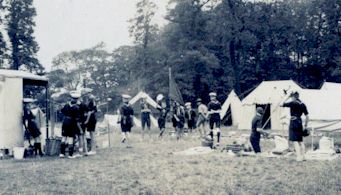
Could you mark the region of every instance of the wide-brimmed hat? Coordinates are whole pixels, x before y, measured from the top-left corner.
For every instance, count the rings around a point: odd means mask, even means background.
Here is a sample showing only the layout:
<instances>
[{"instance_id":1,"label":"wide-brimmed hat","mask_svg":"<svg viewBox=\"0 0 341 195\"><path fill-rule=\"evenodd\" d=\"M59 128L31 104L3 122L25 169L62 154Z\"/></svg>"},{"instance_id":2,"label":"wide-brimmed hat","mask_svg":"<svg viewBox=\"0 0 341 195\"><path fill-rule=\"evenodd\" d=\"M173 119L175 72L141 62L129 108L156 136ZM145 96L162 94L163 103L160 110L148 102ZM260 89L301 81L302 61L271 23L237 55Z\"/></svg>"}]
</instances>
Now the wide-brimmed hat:
<instances>
[{"instance_id":1,"label":"wide-brimmed hat","mask_svg":"<svg viewBox=\"0 0 341 195\"><path fill-rule=\"evenodd\" d=\"M32 103L38 101L36 99L30 98L23 98L23 102L26 103Z\"/></svg>"},{"instance_id":2,"label":"wide-brimmed hat","mask_svg":"<svg viewBox=\"0 0 341 195\"><path fill-rule=\"evenodd\" d=\"M122 98L125 99L131 99L131 96L127 94L122 94Z\"/></svg>"},{"instance_id":3,"label":"wide-brimmed hat","mask_svg":"<svg viewBox=\"0 0 341 195\"><path fill-rule=\"evenodd\" d=\"M158 102L159 101L160 101L164 98L163 94L158 94L156 98Z\"/></svg>"},{"instance_id":4,"label":"wide-brimmed hat","mask_svg":"<svg viewBox=\"0 0 341 195\"><path fill-rule=\"evenodd\" d=\"M210 95L208 96L212 97L216 97L218 95L214 92L212 92L208 94Z\"/></svg>"},{"instance_id":5,"label":"wide-brimmed hat","mask_svg":"<svg viewBox=\"0 0 341 195\"><path fill-rule=\"evenodd\" d=\"M70 94L71 98L77 99L81 97L81 92L77 91L70 91Z\"/></svg>"}]
</instances>

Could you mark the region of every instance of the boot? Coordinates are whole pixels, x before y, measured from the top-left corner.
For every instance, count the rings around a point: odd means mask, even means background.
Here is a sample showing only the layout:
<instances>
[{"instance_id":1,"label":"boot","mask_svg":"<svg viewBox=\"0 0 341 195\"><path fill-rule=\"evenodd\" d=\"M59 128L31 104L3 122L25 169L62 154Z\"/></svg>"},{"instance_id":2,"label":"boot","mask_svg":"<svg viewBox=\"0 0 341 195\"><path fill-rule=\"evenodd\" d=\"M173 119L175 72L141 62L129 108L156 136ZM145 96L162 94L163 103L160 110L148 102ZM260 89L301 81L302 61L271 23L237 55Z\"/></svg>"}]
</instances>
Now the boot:
<instances>
[{"instance_id":1,"label":"boot","mask_svg":"<svg viewBox=\"0 0 341 195\"><path fill-rule=\"evenodd\" d=\"M37 156L38 154L38 143L34 143L34 155Z\"/></svg>"}]
</instances>

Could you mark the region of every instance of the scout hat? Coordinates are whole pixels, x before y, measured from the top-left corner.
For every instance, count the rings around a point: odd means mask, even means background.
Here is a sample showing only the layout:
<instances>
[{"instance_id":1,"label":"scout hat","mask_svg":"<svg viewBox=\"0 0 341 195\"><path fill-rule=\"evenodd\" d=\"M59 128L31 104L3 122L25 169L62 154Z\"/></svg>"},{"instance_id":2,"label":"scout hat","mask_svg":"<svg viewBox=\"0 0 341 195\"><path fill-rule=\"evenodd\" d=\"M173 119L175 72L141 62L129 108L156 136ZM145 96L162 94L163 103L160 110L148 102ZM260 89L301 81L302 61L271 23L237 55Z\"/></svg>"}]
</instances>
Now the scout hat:
<instances>
[{"instance_id":1,"label":"scout hat","mask_svg":"<svg viewBox=\"0 0 341 195\"><path fill-rule=\"evenodd\" d=\"M71 90L70 95L73 99L77 99L81 97L81 93L77 91L72 91Z\"/></svg>"},{"instance_id":2,"label":"scout hat","mask_svg":"<svg viewBox=\"0 0 341 195\"><path fill-rule=\"evenodd\" d=\"M208 94L210 95L208 96L212 97L216 97L218 95L214 92L212 92Z\"/></svg>"},{"instance_id":3,"label":"scout hat","mask_svg":"<svg viewBox=\"0 0 341 195\"><path fill-rule=\"evenodd\" d=\"M26 103L32 103L38 101L36 99L30 98L23 98L23 102Z\"/></svg>"},{"instance_id":4,"label":"scout hat","mask_svg":"<svg viewBox=\"0 0 341 195\"><path fill-rule=\"evenodd\" d=\"M131 97L131 96L126 94L122 94L122 98L125 99L130 99Z\"/></svg>"},{"instance_id":5,"label":"scout hat","mask_svg":"<svg viewBox=\"0 0 341 195\"><path fill-rule=\"evenodd\" d=\"M156 98L158 100L156 101L161 101L164 97L162 94L158 94Z\"/></svg>"}]
</instances>

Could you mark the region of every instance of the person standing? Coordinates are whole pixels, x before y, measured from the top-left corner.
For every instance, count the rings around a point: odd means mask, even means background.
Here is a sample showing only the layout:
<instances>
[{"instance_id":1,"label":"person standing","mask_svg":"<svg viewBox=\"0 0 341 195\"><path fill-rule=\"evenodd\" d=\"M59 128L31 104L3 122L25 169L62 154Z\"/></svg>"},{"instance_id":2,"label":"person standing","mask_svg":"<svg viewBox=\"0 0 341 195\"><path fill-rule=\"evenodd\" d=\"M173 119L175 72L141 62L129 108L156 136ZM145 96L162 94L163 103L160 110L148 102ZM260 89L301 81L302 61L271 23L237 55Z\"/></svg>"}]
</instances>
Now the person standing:
<instances>
[{"instance_id":1,"label":"person standing","mask_svg":"<svg viewBox=\"0 0 341 195\"><path fill-rule=\"evenodd\" d=\"M159 94L157 97L157 104L158 104L157 108L159 111L158 124L160 131L159 138L162 139L163 135L163 134L165 131L166 120L167 114L167 105L162 94Z\"/></svg>"},{"instance_id":2,"label":"person standing","mask_svg":"<svg viewBox=\"0 0 341 195\"><path fill-rule=\"evenodd\" d=\"M122 137L121 142L123 143L127 142L127 147L131 147L130 142L130 138L131 128L133 127L134 123L133 119L134 111L132 107L129 103L129 101L131 98L131 96L129 95L123 94L122 97L123 105L120 107L119 112L119 122L121 126Z\"/></svg>"},{"instance_id":3,"label":"person standing","mask_svg":"<svg viewBox=\"0 0 341 195\"><path fill-rule=\"evenodd\" d=\"M207 118L208 109L206 105L201 102L203 101L199 98L198 100L197 98L198 112L198 117L196 125L199 130L200 136L202 137L206 135L206 131L205 129Z\"/></svg>"},{"instance_id":4,"label":"person standing","mask_svg":"<svg viewBox=\"0 0 341 195\"><path fill-rule=\"evenodd\" d=\"M151 131L150 133L151 121L150 116L151 110L148 105L146 98L148 97L144 96L143 95L141 102L141 117L142 133L142 139L144 139L145 127L147 126L149 137L150 139L151 137Z\"/></svg>"},{"instance_id":5,"label":"person standing","mask_svg":"<svg viewBox=\"0 0 341 195\"><path fill-rule=\"evenodd\" d=\"M87 155L88 151L87 150L87 143L85 134L86 124L85 124L87 117L87 100L86 96L85 96L81 94L81 98L77 99L78 113L78 123L77 127L76 135L78 142L78 154L74 155L77 157L82 157L83 155Z\"/></svg>"},{"instance_id":6,"label":"person standing","mask_svg":"<svg viewBox=\"0 0 341 195\"><path fill-rule=\"evenodd\" d=\"M36 101L34 99L28 98L24 98L23 100L24 104L23 119L24 126L27 131L29 132L30 136L32 136L34 140L34 153L36 157L38 154L38 152L40 156L43 156L43 154L41 146L41 135L40 128L36 121L36 117L41 113L37 112L33 112L33 109L36 109L35 105L32 104Z\"/></svg>"},{"instance_id":7,"label":"person standing","mask_svg":"<svg viewBox=\"0 0 341 195\"><path fill-rule=\"evenodd\" d=\"M262 121L264 112L263 108L259 107L257 107L256 110L256 114L253 118L252 122L252 126L250 138L250 142L255 153L261 153L260 140L262 132L264 134L268 134L262 128Z\"/></svg>"},{"instance_id":8,"label":"person standing","mask_svg":"<svg viewBox=\"0 0 341 195\"><path fill-rule=\"evenodd\" d=\"M180 140L183 136L183 130L185 122L185 112L184 108L179 104L181 103L176 102L176 107L174 111L173 116L175 118L176 122L176 128L177 140Z\"/></svg>"},{"instance_id":9,"label":"person standing","mask_svg":"<svg viewBox=\"0 0 341 195\"><path fill-rule=\"evenodd\" d=\"M97 119L96 115L97 111L97 107L95 99L95 96L91 94L90 96L89 94L89 100L87 106L87 111L86 118L87 116L85 123L86 131L88 131L90 135L90 151L86 154L91 155L95 155L96 153L95 149L96 147L95 137L94 134L96 129Z\"/></svg>"},{"instance_id":10,"label":"person standing","mask_svg":"<svg viewBox=\"0 0 341 195\"><path fill-rule=\"evenodd\" d=\"M185 113L185 117L187 122L187 126L189 130L190 133L192 133L193 129L197 128L196 127L196 122L195 124L196 118L196 112L193 110L191 102L187 102L185 105L186 109Z\"/></svg>"},{"instance_id":11,"label":"person standing","mask_svg":"<svg viewBox=\"0 0 341 195\"><path fill-rule=\"evenodd\" d=\"M309 120L309 113L308 113L306 105L299 99L299 94L298 92L294 92L290 95L291 97L291 101L286 102L281 105L282 107L286 107L290 108L290 115L291 115L289 127L289 141L293 142L296 154L296 159L297 161L301 161L305 160L305 146L303 140L303 128L302 119L301 117L303 113L305 115L305 119L304 128L306 128L308 124Z\"/></svg>"},{"instance_id":12,"label":"person standing","mask_svg":"<svg viewBox=\"0 0 341 195\"><path fill-rule=\"evenodd\" d=\"M220 130L221 121L220 117L221 107L221 103L217 100L216 96L218 95L214 92L210 92L212 93L209 93L210 99L210 101L208 105L208 111L209 119L210 131L209 135L210 135L212 140L214 140L214 131L216 132L217 138L217 142L216 146L219 146L220 144L221 128Z\"/></svg>"},{"instance_id":13,"label":"person standing","mask_svg":"<svg viewBox=\"0 0 341 195\"><path fill-rule=\"evenodd\" d=\"M81 95L81 94L75 91L70 91L71 100L65 104L61 111L63 115L62 132L61 151L59 156L60 158L64 158L65 156L66 148L68 148L69 155L68 158L72 159L76 157L73 155L74 151L74 146L75 136L76 136L80 126L79 120L79 107L77 103L78 100Z\"/></svg>"}]
</instances>

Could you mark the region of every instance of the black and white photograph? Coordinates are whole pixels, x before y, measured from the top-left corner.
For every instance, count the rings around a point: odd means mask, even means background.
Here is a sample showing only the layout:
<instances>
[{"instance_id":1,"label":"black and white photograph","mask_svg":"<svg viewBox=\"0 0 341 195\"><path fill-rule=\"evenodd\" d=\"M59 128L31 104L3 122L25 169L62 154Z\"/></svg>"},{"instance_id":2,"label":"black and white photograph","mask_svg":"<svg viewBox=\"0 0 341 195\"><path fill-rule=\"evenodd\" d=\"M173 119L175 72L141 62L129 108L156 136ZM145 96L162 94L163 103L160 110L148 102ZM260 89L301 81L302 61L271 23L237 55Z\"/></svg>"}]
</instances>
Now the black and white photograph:
<instances>
[{"instance_id":1,"label":"black and white photograph","mask_svg":"<svg viewBox=\"0 0 341 195\"><path fill-rule=\"evenodd\" d=\"M46 195L121 194L148 195L245 194L299 194L341 195L341 0L0 0L0 194Z\"/></svg>"}]
</instances>

